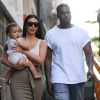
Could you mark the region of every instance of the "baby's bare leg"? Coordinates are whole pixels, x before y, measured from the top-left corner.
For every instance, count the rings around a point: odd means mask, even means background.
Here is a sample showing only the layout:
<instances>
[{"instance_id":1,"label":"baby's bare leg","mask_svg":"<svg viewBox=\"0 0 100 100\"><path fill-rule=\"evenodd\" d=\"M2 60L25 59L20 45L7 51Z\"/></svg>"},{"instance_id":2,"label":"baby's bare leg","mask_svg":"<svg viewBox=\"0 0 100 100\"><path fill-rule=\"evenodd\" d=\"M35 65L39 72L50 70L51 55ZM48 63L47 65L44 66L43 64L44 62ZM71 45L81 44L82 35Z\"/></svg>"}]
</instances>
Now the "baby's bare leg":
<instances>
[{"instance_id":1,"label":"baby's bare leg","mask_svg":"<svg viewBox=\"0 0 100 100\"><path fill-rule=\"evenodd\" d=\"M29 68L35 79L41 78L41 75L37 74L39 73L37 72L35 67L30 60L28 60L28 64Z\"/></svg>"},{"instance_id":2,"label":"baby's bare leg","mask_svg":"<svg viewBox=\"0 0 100 100\"><path fill-rule=\"evenodd\" d=\"M35 67L30 60L27 59L29 58L21 58L18 63L21 64L27 62L27 63L26 67L30 69L31 72L35 79L41 78L41 75L39 75L35 68ZM25 62L25 60L26 60L26 61Z\"/></svg>"}]
</instances>

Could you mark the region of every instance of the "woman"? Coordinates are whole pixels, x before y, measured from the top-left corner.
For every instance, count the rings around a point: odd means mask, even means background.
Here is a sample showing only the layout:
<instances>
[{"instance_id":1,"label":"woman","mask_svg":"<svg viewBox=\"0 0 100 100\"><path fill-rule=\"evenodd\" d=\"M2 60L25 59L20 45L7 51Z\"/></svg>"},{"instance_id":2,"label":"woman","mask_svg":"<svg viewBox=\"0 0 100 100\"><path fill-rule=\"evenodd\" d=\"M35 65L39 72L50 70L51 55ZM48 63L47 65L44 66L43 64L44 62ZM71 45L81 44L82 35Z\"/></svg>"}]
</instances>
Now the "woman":
<instances>
[{"instance_id":1,"label":"woman","mask_svg":"<svg viewBox=\"0 0 100 100\"><path fill-rule=\"evenodd\" d=\"M45 41L41 39L43 39L43 33L42 31L40 22L37 16L33 15L28 15L25 20L24 22L23 29L22 40L30 46L31 50L27 51L21 48L20 46L16 45L13 47L14 50L19 51L26 55L33 63L35 66L37 71L41 76L42 77L38 79L34 79L30 71L25 67L27 63L25 62L23 62L23 63L19 65L13 65L8 62L6 57L3 57L2 62L4 64L12 68L15 68L15 66L17 66L16 67L15 71L12 76L10 82L11 94L13 98L13 100L41 100L41 98L43 91L43 80L42 67L44 63L45 58L47 50L47 45ZM21 68L18 67L22 66L21 67Z\"/></svg>"}]
</instances>

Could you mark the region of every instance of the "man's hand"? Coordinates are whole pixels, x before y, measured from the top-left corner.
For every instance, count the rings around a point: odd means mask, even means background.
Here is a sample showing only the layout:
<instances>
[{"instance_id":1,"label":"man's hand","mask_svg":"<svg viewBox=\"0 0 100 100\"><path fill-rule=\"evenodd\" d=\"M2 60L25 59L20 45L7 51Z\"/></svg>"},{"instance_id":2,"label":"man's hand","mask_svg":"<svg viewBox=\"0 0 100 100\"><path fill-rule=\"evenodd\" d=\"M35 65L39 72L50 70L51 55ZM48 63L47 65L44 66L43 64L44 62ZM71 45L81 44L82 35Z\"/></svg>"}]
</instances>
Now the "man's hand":
<instances>
[{"instance_id":1,"label":"man's hand","mask_svg":"<svg viewBox=\"0 0 100 100\"><path fill-rule=\"evenodd\" d=\"M48 93L52 96L54 96L52 83L49 81L47 83L47 87Z\"/></svg>"},{"instance_id":2,"label":"man's hand","mask_svg":"<svg viewBox=\"0 0 100 100\"><path fill-rule=\"evenodd\" d=\"M88 81L93 80L94 76L94 75L93 71L88 71L87 76Z\"/></svg>"}]
</instances>

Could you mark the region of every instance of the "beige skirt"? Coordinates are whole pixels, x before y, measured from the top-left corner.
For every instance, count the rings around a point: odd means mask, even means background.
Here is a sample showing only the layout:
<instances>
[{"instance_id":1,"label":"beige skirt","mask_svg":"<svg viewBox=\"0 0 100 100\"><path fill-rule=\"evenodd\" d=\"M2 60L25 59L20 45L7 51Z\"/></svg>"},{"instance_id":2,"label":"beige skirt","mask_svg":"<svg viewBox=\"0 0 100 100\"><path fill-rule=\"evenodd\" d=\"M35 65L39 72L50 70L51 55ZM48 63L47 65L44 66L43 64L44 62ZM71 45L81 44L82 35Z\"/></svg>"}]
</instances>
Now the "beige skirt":
<instances>
[{"instance_id":1,"label":"beige skirt","mask_svg":"<svg viewBox=\"0 0 100 100\"><path fill-rule=\"evenodd\" d=\"M30 70L25 69L22 69L15 71L12 76L11 79L10 85L11 93L13 100L41 100L41 99L43 92L44 89L43 78L35 80L34 79L30 72L28 71Z\"/></svg>"}]
</instances>

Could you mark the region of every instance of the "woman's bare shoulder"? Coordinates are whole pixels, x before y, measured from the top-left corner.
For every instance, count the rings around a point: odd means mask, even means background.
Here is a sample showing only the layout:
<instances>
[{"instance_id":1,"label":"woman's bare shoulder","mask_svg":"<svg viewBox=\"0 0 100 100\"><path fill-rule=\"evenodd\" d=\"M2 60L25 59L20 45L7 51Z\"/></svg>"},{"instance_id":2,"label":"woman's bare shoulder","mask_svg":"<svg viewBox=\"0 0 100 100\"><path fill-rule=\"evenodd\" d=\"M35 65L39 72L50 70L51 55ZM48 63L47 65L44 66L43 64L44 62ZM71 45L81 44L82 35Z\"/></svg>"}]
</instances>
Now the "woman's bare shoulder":
<instances>
[{"instance_id":1,"label":"woman's bare shoulder","mask_svg":"<svg viewBox=\"0 0 100 100\"><path fill-rule=\"evenodd\" d=\"M46 41L41 39L40 38L41 42L40 44L43 45L47 45Z\"/></svg>"}]
</instances>

